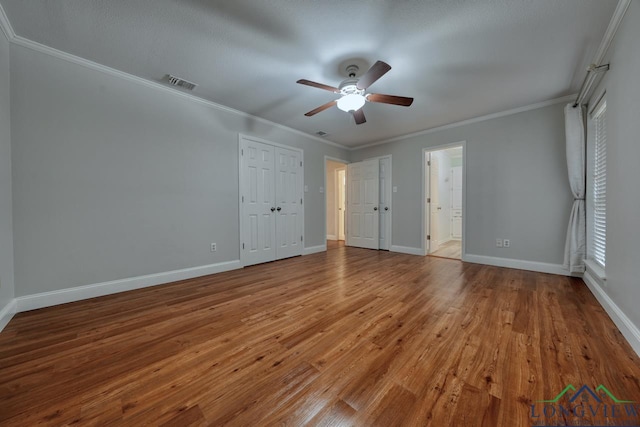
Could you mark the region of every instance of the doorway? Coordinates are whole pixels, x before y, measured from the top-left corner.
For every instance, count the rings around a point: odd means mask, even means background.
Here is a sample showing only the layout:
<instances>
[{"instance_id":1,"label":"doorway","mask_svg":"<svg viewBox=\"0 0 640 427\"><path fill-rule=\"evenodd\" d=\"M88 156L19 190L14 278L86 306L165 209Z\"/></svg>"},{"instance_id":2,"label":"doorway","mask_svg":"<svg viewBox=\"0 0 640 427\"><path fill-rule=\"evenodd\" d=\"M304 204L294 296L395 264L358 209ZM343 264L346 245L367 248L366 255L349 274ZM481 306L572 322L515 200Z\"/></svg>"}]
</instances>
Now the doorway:
<instances>
[{"instance_id":1,"label":"doorway","mask_svg":"<svg viewBox=\"0 0 640 427\"><path fill-rule=\"evenodd\" d=\"M425 255L454 259L461 259L464 252L464 209L465 143L464 142L432 149L424 149L424 201L423 205L424 217L424 243Z\"/></svg>"},{"instance_id":2,"label":"doorway","mask_svg":"<svg viewBox=\"0 0 640 427\"><path fill-rule=\"evenodd\" d=\"M326 227L326 241L345 241L345 229L346 177L347 163L343 160L328 158L325 158L325 177Z\"/></svg>"}]
</instances>

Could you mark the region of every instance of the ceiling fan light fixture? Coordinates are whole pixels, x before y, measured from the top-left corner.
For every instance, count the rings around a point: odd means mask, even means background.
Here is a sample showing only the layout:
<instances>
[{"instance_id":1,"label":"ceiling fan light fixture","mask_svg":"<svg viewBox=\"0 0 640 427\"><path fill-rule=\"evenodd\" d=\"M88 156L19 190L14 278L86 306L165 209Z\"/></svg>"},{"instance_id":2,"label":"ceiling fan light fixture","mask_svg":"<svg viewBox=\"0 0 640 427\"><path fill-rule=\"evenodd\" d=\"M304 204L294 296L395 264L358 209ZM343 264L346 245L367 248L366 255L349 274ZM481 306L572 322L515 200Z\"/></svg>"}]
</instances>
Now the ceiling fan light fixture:
<instances>
[{"instance_id":1,"label":"ceiling fan light fixture","mask_svg":"<svg viewBox=\"0 0 640 427\"><path fill-rule=\"evenodd\" d=\"M356 111L360 109L365 103L365 97L359 94L347 94L340 98L337 102L337 107L341 110L347 112Z\"/></svg>"}]
</instances>

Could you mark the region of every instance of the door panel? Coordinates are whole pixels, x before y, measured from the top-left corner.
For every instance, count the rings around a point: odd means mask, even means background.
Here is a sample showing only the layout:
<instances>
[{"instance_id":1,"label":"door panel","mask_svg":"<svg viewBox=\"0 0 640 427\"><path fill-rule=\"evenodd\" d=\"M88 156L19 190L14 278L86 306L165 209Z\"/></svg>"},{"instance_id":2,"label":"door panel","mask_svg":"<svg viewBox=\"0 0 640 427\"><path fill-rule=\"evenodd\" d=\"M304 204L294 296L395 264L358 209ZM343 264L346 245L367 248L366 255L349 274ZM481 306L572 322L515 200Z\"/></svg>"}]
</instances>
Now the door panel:
<instances>
[{"instance_id":1,"label":"door panel","mask_svg":"<svg viewBox=\"0 0 640 427\"><path fill-rule=\"evenodd\" d=\"M432 153L431 158L429 171L430 171L430 217L430 225L429 229L430 241L430 247L429 249L430 253L434 252L438 250L438 242L440 237L438 232L441 207L439 193L439 158L436 153Z\"/></svg>"},{"instance_id":2,"label":"door panel","mask_svg":"<svg viewBox=\"0 0 640 427\"><path fill-rule=\"evenodd\" d=\"M379 192L379 248L385 250L389 250L391 245L390 237L391 233L391 194L392 190L391 179L391 158L386 157L379 160L379 181L380 185Z\"/></svg>"},{"instance_id":3,"label":"door panel","mask_svg":"<svg viewBox=\"0 0 640 427\"><path fill-rule=\"evenodd\" d=\"M337 172L338 192L337 190L338 198L338 213L337 230L338 240L345 240L345 197L346 187L345 189L346 181L346 170L339 170Z\"/></svg>"},{"instance_id":4,"label":"door panel","mask_svg":"<svg viewBox=\"0 0 640 427\"><path fill-rule=\"evenodd\" d=\"M274 147L254 141L246 141L243 157L241 191L244 198L243 215L243 224L244 264L249 265L270 261L276 258L276 249L274 245L275 237L275 219L271 209L275 205L274 194Z\"/></svg>"},{"instance_id":5,"label":"door panel","mask_svg":"<svg viewBox=\"0 0 640 427\"><path fill-rule=\"evenodd\" d=\"M373 249L379 249L379 217L378 213L379 197L379 161L376 159L348 165L347 182L348 191L347 198L348 221L347 228L348 237L347 245Z\"/></svg>"},{"instance_id":6,"label":"door panel","mask_svg":"<svg viewBox=\"0 0 640 427\"><path fill-rule=\"evenodd\" d=\"M277 147L276 152L276 162L278 181L276 188L276 233L277 259L285 258L302 254L302 243L301 239L302 233L300 217L301 213L301 206L302 190L300 186L300 152Z\"/></svg>"}]
</instances>

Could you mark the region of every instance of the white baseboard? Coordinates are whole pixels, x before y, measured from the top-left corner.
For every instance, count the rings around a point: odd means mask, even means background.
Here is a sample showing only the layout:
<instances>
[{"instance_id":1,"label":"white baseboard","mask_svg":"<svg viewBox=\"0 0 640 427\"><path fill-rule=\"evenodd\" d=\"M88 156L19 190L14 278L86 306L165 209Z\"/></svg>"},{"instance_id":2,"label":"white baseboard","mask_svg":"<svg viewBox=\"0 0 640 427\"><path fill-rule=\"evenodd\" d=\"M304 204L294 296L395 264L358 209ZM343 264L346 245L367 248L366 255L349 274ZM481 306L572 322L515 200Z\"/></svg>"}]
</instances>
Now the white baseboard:
<instances>
[{"instance_id":1,"label":"white baseboard","mask_svg":"<svg viewBox=\"0 0 640 427\"><path fill-rule=\"evenodd\" d=\"M625 314L605 292L599 285L587 269L583 276L583 280L592 293L609 316L636 353L640 356L640 330Z\"/></svg>"},{"instance_id":2,"label":"white baseboard","mask_svg":"<svg viewBox=\"0 0 640 427\"><path fill-rule=\"evenodd\" d=\"M0 312L0 333L17 312L17 307L16 300L12 299Z\"/></svg>"},{"instance_id":3,"label":"white baseboard","mask_svg":"<svg viewBox=\"0 0 640 427\"><path fill-rule=\"evenodd\" d=\"M513 259L503 258L470 254L462 254L462 261L466 262L489 265L531 271L567 276L571 276L568 271L564 269L562 265Z\"/></svg>"},{"instance_id":4,"label":"white baseboard","mask_svg":"<svg viewBox=\"0 0 640 427\"><path fill-rule=\"evenodd\" d=\"M22 312L81 300L168 283L231 270L242 268L239 260L232 261L148 275L70 288L54 291L18 297L15 299L18 312Z\"/></svg>"},{"instance_id":5,"label":"white baseboard","mask_svg":"<svg viewBox=\"0 0 640 427\"><path fill-rule=\"evenodd\" d=\"M321 245L309 247L304 248L302 256L322 252L326 252L327 248L326 244L322 245Z\"/></svg>"},{"instance_id":6,"label":"white baseboard","mask_svg":"<svg viewBox=\"0 0 640 427\"><path fill-rule=\"evenodd\" d=\"M419 248L400 246L395 245L391 245L390 250L392 252L396 252L400 253L413 255L424 256L424 252L423 249Z\"/></svg>"},{"instance_id":7,"label":"white baseboard","mask_svg":"<svg viewBox=\"0 0 640 427\"><path fill-rule=\"evenodd\" d=\"M327 235L326 238L328 240L338 240L337 237L338 236L332 235Z\"/></svg>"}]
</instances>

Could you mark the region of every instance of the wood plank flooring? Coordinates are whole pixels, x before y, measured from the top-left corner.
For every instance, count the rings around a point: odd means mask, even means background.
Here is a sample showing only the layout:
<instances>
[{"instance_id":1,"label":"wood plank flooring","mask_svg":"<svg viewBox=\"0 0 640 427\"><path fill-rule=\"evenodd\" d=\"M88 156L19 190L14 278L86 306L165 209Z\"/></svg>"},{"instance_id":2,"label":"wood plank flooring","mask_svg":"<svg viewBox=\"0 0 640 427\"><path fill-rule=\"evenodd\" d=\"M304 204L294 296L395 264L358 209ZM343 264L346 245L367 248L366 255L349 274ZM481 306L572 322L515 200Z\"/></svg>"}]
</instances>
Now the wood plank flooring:
<instances>
[{"instance_id":1,"label":"wood plank flooring","mask_svg":"<svg viewBox=\"0 0 640 427\"><path fill-rule=\"evenodd\" d=\"M457 259L461 259L461 240L451 240L447 242L440 245L439 246L438 250L428 255L435 256L444 258Z\"/></svg>"},{"instance_id":2,"label":"wood plank flooring","mask_svg":"<svg viewBox=\"0 0 640 427\"><path fill-rule=\"evenodd\" d=\"M581 280L447 260L338 246L324 253L280 261L215 275L18 314L0 335L0 425L142 425L175 426L208 425L260 426L284 425L403 426L531 426L534 422L531 405L542 399L552 399L567 385L605 386L619 399L640 401L640 361Z\"/></svg>"}]
</instances>

